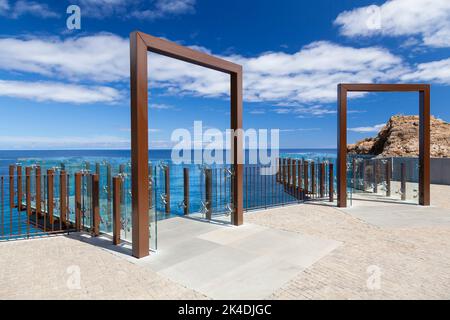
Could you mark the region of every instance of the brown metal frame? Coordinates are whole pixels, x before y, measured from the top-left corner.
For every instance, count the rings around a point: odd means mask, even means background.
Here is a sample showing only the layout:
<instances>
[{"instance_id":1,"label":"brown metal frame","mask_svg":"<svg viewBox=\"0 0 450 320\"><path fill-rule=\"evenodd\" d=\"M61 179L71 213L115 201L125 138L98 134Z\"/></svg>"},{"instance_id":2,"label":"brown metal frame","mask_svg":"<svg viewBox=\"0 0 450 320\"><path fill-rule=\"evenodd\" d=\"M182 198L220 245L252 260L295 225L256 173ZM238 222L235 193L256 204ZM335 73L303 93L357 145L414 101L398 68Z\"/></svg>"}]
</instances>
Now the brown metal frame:
<instances>
[{"instance_id":1,"label":"brown metal frame","mask_svg":"<svg viewBox=\"0 0 450 320\"><path fill-rule=\"evenodd\" d=\"M180 45L136 31L130 34L130 73L131 81L130 85L131 95L131 135L132 185L132 255L139 258L149 255L149 223L148 212L149 208L148 179L148 95L147 52L149 51L218 71L230 74L231 124L231 129L237 130L242 128L242 66L230 62ZM241 225L243 221L243 164L237 162L242 148L242 140L234 136L232 145L234 172L235 176L233 189L234 213L232 219L233 225Z\"/></svg>"},{"instance_id":2,"label":"brown metal frame","mask_svg":"<svg viewBox=\"0 0 450 320\"><path fill-rule=\"evenodd\" d=\"M426 84L339 84L337 89L338 93L338 115L337 138L338 149L337 168L337 189L338 207L347 207L347 146L347 92L419 92L419 117L420 121L419 138L419 204L426 206L430 205L430 85Z\"/></svg>"}]
</instances>

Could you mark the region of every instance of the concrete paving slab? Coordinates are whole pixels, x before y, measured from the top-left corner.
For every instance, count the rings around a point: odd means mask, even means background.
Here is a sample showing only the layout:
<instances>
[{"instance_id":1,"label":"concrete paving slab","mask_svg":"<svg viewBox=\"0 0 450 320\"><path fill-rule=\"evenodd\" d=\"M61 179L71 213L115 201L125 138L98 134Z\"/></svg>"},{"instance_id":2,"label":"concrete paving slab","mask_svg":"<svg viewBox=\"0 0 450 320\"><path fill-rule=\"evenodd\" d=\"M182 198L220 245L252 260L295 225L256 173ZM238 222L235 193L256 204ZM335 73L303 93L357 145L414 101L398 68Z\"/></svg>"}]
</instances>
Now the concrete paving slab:
<instances>
[{"instance_id":1,"label":"concrete paving slab","mask_svg":"<svg viewBox=\"0 0 450 320\"><path fill-rule=\"evenodd\" d=\"M416 205L394 204L396 205L376 204L369 204L363 201L355 202L352 207L341 210L363 221L376 226L384 228L416 228L425 227L450 226L450 210L448 209L435 207L425 207Z\"/></svg>"},{"instance_id":2,"label":"concrete paving slab","mask_svg":"<svg viewBox=\"0 0 450 320\"><path fill-rule=\"evenodd\" d=\"M161 221L158 227L158 253L139 261L139 265L144 265L176 282L216 299L262 299L268 296L302 271L338 247L341 242L303 235L293 232L273 229L254 224L246 224L240 227L201 222L180 217L168 220L168 229L164 230L165 221ZM176 227L177 219L181 223Z\"/></svg>"}]
</instances>

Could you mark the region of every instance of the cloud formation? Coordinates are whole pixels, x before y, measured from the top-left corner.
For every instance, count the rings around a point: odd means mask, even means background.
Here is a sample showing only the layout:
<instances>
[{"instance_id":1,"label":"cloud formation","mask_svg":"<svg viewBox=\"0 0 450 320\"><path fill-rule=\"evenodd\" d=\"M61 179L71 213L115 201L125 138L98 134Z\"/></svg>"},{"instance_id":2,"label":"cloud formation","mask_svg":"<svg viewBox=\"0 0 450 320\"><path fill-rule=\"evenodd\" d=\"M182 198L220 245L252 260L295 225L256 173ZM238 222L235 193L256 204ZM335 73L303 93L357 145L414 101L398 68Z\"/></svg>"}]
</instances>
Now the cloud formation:
<instances>
[{"instance_id":1,"label":"cloud formation","mask_svg":"<svg viewBox=\"0 0 450 320\"><path fill-rule=\"evenodd\" d=\"M343 12L338 16L334 22L339 28L341 34L348 37L356 37L360 36L367 37L377 35L390 36L419 36L423 45L434 47L450 47L450 1L446 0L392 0L386 2L380 6L366 6Z\"/></svg>"},{"instance_id":2,"label":"cloud formation","mask_svg":"<svg viewBox=\"0 0 450 320\"><path fill-rule=\"evenodd\" d=\"M443 84L450 84L449 71L450 59L411 66L400 57L381 47L357 48L324 41L310 43L294 53L278 52L267 52L250 58L240 55L221 55L222 58L244 65L244 101L274 103L280 112L287 108L298 115L307 114L319 116L336 112L320 106L336 100L336 84L344 82L377 83L383 82L416 81L431 81ZM113 34L102 33L93 35L62 39L58 38L0 38L0 70L37 74L49 78L53 81L60 79L73 83L87 82L95 85L126 86L129 81L129 40ZM149 52L149 76L150 86L164 89L169 94L186 94L204 97L227 97L229 93L229 75ZM109 97L120 97L111 90ZM208 53L206 48L194 47Z\"/></svg>"},{"instance_id":3,"label":"cloud formation","mask_svg":"<svg viewBox=\"0 0 450 320\"><path fill-rule=\"evenodd\" d=\"M48 5L44 3L40 3L32 1L19 0L14 3L14 5L10 4L8 0L0 0L0 15L10 18L15 19L25 15L30 15L42 18L56 18L60 16L59 14L51 10Z\"/></svg>"},{"instance_id":4,"label":"cloud formation","mask_svg":"<svg viewBox=\"0 0 450 320\"><path fill-rule=\"evenodd\" d=\"M386 124L379 124L372 126L362 127L348 128L348 131L360 133L367 133L374 132L378 133L385 125Z\"/></svg>"},{"instance_id":5,"label":"cloud formation","mask_svg":"<svg viewBox=\"0 0 450 320\"><path fill-rule=\"evenodd\" d=\"M119 91L111 87L99 86L86 86L80 85L41 81L34 82L22 81L10 81L0 80L0 96L26 99L36 101L47 101L78 104L91 103L113 103L123 98Z\"/></svg>"},{"instance_id":6,"label":"cloud formation","mask_svg":"<svg viewBox=\"0 0 450 320\"><path fill-rule=\"evenodd\" d=\"M400 78L404 81L425 81L437 83L446 85L450 85L450 58L446 59L418 64L413 72L404 75Z\"/></svg>"},{"instance_id":7,"label":"cloud formation","mask_svg":"<svg viewBox=\"0 0 450 320\"><path fill-rule=\"evenodd\" d=\"M104 18L114 16L119 16L130 19L143 19L152 20L185 14L195 13L195 8L196 0L157 0L153 1L133 0L78 0L73 3L79 5L83 14L93 18Z\"/></svg>"}]
</instances>

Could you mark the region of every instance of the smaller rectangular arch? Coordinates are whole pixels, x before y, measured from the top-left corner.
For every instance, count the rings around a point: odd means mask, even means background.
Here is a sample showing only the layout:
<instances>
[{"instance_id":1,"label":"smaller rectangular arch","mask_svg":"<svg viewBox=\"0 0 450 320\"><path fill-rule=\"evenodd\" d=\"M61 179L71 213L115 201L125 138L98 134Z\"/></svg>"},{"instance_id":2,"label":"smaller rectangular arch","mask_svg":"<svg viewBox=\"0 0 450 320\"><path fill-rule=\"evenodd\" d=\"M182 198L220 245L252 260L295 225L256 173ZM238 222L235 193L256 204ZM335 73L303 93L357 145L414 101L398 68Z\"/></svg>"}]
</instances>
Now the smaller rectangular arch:
<instances>
[{"instance_id":1,"label":"smaller rectangular arch","mask_svg":"<svg viewBox=\"0 0 450 320\"><path fill-rule=\"evenodd\" d=\"M347 108L348 92L419 92L419 204L425 206L430 206L430 144L431 140L430 129L430 84L339 84L337 88L338 103L337 148L338 146L337 163L337 191L338 207L347 207Z\"/></svg>"}]
</instances>

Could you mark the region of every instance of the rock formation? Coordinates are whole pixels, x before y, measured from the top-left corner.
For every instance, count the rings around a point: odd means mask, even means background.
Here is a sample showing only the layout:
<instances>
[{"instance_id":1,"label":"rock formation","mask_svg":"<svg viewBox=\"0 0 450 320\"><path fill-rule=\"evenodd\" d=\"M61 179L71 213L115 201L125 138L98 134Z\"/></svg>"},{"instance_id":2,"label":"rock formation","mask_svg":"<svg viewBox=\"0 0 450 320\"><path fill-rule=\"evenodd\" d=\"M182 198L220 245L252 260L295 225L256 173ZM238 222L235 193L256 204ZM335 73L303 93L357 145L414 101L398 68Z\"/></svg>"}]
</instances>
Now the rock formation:
<instances>
[{"instance_id":1,"label":"rock formation","mask_svg":"<svg viewBox=\"0 0 450 320\"><path fill-rule=\"evenodd\" d=\"M368 138L347 146L348 152L354 154L366 154L387 157L415 157L419 155L419 116L407 116L397 115L391 117L387 123L380 131L376 137ZM450 124L444 121L431 116L431 157L450 157Z\"/></svg>"}]
</instances>

